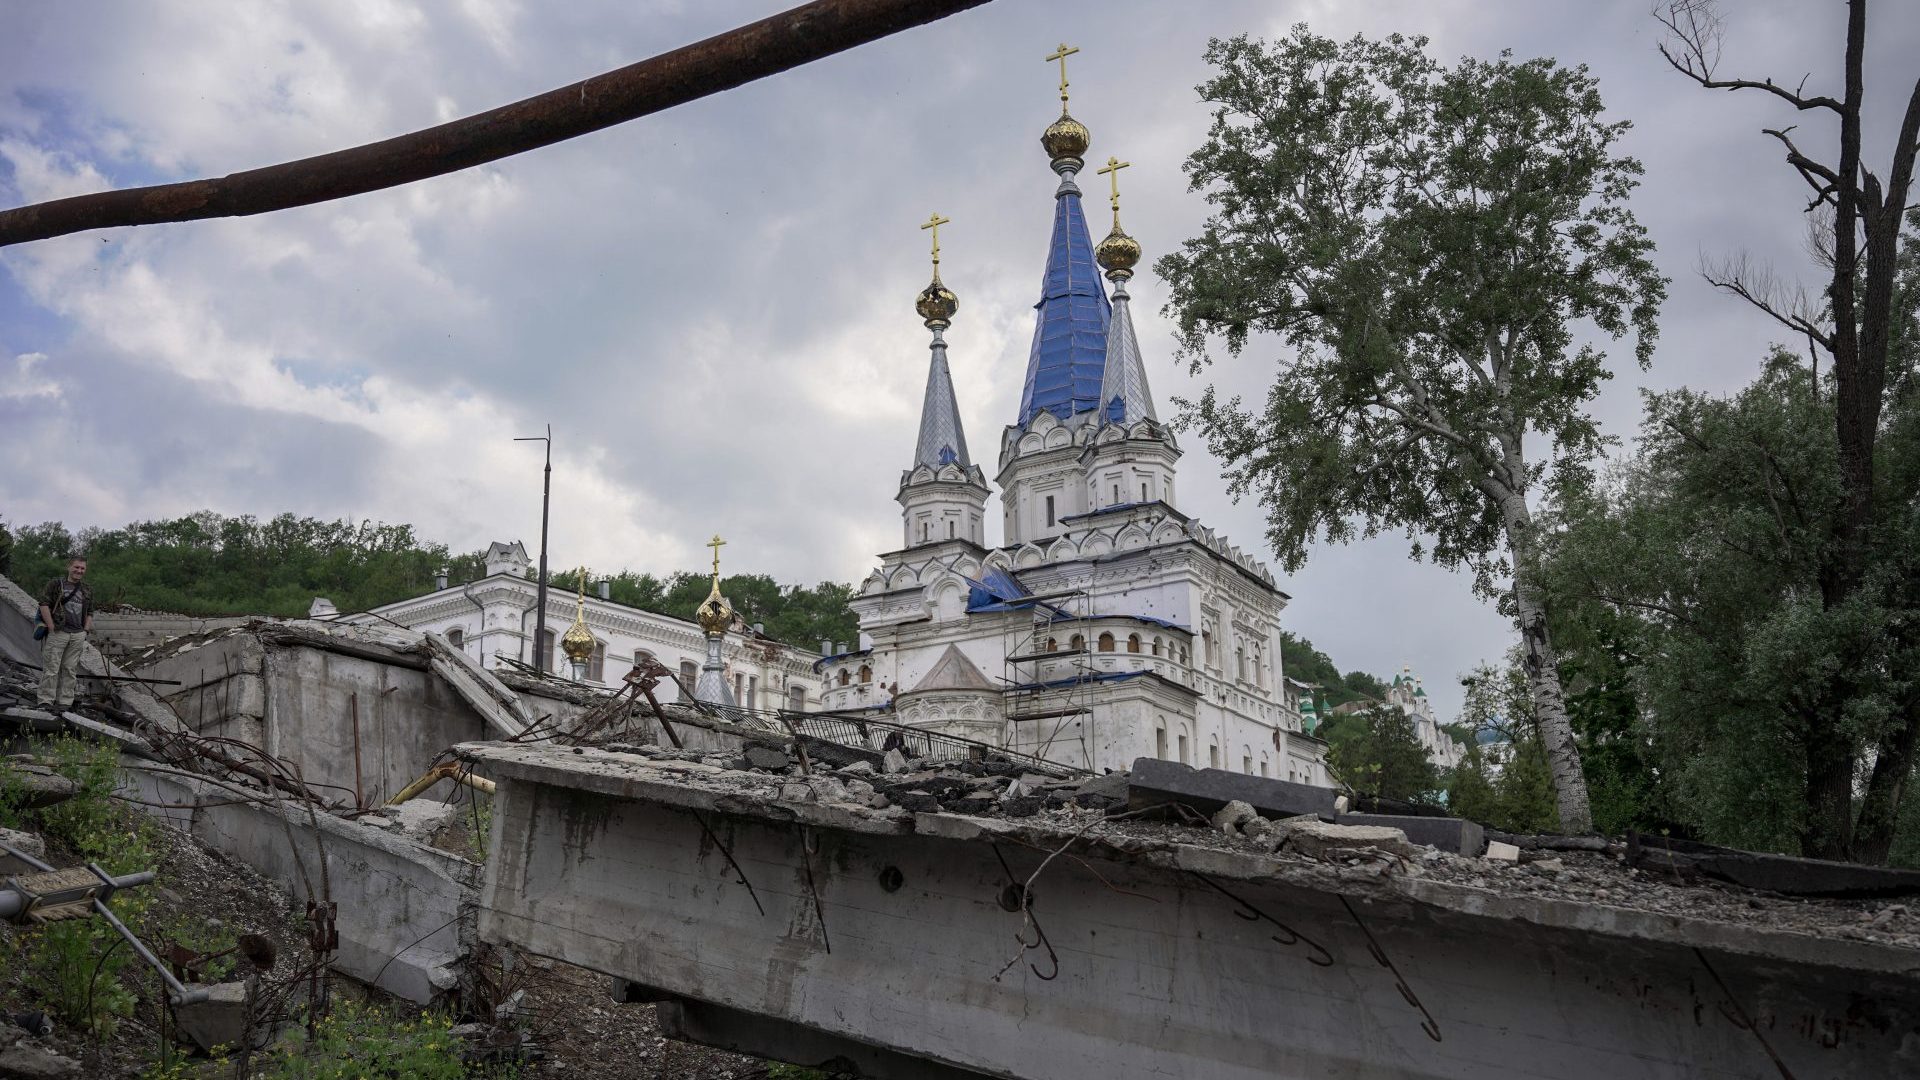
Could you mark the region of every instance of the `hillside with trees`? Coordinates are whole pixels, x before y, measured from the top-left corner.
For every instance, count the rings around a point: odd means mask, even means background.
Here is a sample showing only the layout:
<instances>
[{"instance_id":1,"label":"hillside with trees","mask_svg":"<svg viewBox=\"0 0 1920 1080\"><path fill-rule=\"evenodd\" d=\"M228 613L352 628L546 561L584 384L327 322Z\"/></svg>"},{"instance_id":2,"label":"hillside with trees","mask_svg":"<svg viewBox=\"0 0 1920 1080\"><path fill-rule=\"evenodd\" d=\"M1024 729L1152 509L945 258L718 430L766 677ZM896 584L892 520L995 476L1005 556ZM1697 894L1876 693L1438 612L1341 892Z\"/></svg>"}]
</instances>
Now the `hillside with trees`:
<instances>
[{"instance_id":1,"label":"hillside with trees","mask_svg":"<svg viewBox=\"0 0 1920 1080\"><path fill-rule=\"evenodd\" d=\"M483 552L454 553L444 544L420 539L411 525L321 520L284 513L267 520L203 511L175 519L135 522L116 529L87 528L75 533L58 521L25 526L13 532L7 575L31 592L63 572L63 557L78 550L89 556L89 580L103 609L120 605L199 616L241 615L306 616L314 596L329 597L343 613L361 611L433 591L436 571L446 568L453 583L476 580L484 574ZM819 640L853 641L858 625L846 603L853 590L846 584L782 585L763 573L723 576L722 588L748 623L763 623L769 636L800 647L817 647ZM666 577L623 571L611 577L613 600L650 611L687 619L709 588L709 576L686 570ZM574 588L573 574L550 574L555 588Z\"/></svg>"}]
</instances>

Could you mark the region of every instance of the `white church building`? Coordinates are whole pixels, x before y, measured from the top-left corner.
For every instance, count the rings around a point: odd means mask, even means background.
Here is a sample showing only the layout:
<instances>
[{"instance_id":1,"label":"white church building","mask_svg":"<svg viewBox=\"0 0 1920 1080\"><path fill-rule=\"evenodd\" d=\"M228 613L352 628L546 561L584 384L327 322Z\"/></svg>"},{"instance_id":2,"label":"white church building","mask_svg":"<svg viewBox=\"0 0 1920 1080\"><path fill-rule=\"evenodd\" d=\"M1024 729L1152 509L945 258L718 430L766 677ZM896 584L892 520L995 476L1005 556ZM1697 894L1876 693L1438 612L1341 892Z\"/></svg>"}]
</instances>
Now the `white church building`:
<instances>
[{"instance_id":1,"label":"white church building","mask_svg":"<svg viewBox=\"0 0 1920 1080\"><path fill-rule=\"evenodd\" d=\"M485 556L483 578L453 585L442 576L431 592L343 618L350 622L388 622L416 630L437 632L488 669L514 661L570 677L560 638L579 615L593 639L582 680L595 688L619 688L626 673L648 656L672 671L683 689L657 691L663 701L690 699L708 655L708 634L695 622L628 606L609 599L603 587L582 597L562 589L548 590L544 634L538 634L538 588L528 573L530 561L522 543L493 542ZM720 677L731 699L722 703L750 708L813 711L820 707L820 686L812 665L819 652L778 642L727 610L728 627L720 637Z\"/></svg>"},{"instance_id":2,"label":"white church building","mask_svg":"<svg viewBox=\"0 0 1920 1080\"><path fill-rule=\"evenodd\" d=\"M862 626L858 649L819 659L825 709L864 711L1089 769L1124 769L1142 755L1328 786L1324 743L1307 732L1285 693L1279 650L1280 614L1288 599L1264 565L1178 509L1179 443L1156 414L1130 313L1128 285L1142 250L1119 226L1116 159L1100 171L1113 177L1114 228L1097 246L1091 241L1076 180L1090 139L1086 129L1064 110L1041 138L1056 175L1052 232L1019 411L999 438L997 473L1003 544L986 547L985 524L994 489L971 455L956 405L945 340L958 301L940 280L936 217L932 281L915 305L931 333L929 370L918 437L896 494L902 515L902 545L884 554L851 603Z\"/></svg>"}]
</instances>

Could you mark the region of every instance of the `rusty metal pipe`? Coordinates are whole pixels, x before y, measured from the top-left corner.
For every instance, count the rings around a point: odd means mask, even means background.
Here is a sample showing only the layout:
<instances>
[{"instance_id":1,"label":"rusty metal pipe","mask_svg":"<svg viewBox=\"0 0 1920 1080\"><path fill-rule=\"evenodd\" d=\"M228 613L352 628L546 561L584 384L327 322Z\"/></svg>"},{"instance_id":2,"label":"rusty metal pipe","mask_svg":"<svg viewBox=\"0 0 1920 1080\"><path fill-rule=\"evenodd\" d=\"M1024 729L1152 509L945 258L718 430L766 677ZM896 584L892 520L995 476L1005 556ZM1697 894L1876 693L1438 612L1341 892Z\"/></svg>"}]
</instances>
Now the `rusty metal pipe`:
<instances>
[{"instance_id":1,"label":"rusty metal pipe","mask_svg":"<svg viewBox=\"0 0 1920 1080\"><path fill-rule=\"evenodd\" d=\"M386 802L387 806L397 806L416 797L442 779L450 779L486 794L493 794L497 786L494 781L469 774L463 765L455 760L437 765L409 784Z\"/></svg>"},{"instance_id":2,"label":"rusty metal pipe","mask_svg":"<svg viewBox=\"0 0 1920 1080\"><path fill-rule=\"evenodd\" d=\"M982 4L989 0L816 0L771 17L574 84L455 121L378 142L221 177L76 196L0 211L0 247L95 229L258 214L367 193L465 169L569 139L724 91Z\"/></svg>"}]
</instances>

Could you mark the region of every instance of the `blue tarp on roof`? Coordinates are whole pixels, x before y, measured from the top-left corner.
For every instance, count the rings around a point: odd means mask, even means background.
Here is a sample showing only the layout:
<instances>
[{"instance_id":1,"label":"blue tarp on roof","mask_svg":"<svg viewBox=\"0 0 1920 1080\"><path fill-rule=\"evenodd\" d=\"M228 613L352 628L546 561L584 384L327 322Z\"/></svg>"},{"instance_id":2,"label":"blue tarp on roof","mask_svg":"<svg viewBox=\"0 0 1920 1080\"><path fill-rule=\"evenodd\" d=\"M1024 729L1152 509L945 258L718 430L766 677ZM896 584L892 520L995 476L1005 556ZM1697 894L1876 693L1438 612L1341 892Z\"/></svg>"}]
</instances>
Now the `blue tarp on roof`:
<instances>
[{"instance_id":1,"label":"blue tarp on roof","mask_svg":"<svg viewBox=\"0 0 1920 1080\"><path fill-rule=\"evenodd\" d=\"M968 612L1010 610L1021 605L1016 602L1031 595L1030 591L1008 572L997 567L989 568L980 580L969 578L971 584L967 608Z\"/></svg>"},{"instance_id":2,"label":"blue tarp on roof","mask_svg":"<svg viewBox=\"0 0 1920 1080\"><path fill-rule=\"evenodd\" d=\"M1093 248L1076 189L1056 197L1056 211L1043 287L1020 407L1019 424L1027 425L1044 409L1064 420L1076 412L1097 409L1105 363L1106 339L1112 309L1093 258Z\"/></svg>"}]
</instances>

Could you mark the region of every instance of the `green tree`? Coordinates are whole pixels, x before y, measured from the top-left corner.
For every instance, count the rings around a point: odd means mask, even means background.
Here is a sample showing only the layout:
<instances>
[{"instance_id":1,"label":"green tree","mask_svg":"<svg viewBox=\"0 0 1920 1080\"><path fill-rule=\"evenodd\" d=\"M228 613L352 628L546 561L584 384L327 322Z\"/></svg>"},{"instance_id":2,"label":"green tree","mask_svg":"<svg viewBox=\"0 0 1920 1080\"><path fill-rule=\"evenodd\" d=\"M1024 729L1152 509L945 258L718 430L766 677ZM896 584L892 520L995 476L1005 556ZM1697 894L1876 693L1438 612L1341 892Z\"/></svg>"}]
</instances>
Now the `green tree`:
<instances>
[{"instance_id":1,"label":"green tree","mask_svg":"<svg viewBox=\"0 0 1920 1080\"><path fill-rule=\"evenodd\" d=\"M1453 813L1506 831L1532 834L1552 831L1558 823L1553 783L1544 745L1533 715L1534 702L1528 677L1520 657L1512 656L1502 668L1483 666L1462 680L1466 690L1460 725L1470 732L1462 759L1445 777L1446 802Z\"/></svg>"},{"instance_id":2,"label":"green tree","mask_svg":"<svg viewBox=\"0 0 1920 1080\"><path fill-rule=\"evenodd\" d=\"M1656 818L1670 815L1717 842L1830 856L1836 832L1852 839L1838 854L1873 862L1886 860L1912 771L1911 760L1878 802L1870 780L1856 800L1850 780L1845 822L1835 822L1817 795L1826 757L1836 752L1881 774L1888 743L1911 735L1920 706L1920 628L1912 625L1919 600L1920 394L1895 393L1884 415L1877 490L1876 552L1869 584L1840 607L1829 606L1823 587L1835 514L1846 513L1831 415L1833 378L1816 379L1802 359L1782 350L1773 355L1756 382L1725 399L1686 390L1650 397L1639 449L1605 484L1562 504L1546 563L1549 586L1567 619L1610 626L1605 640L1574 650L1598 666L1626 668L1599 681L1631 685L1651 731L1634 749L1660 777L1661 790L1641 807ZM1826 722L1841 683L1848 688L1838 728Z\"/></svg>"},{"instance_id":3,"label":"green tree","mask_svg":"<svg viewBox=\"0 0 1920 1080\"><path fill-rule=\"evenodd\" d=\"M1358 793L1404 801L1432 801L1440 787L1440 779L1419 738L1412 717L1395 706L1375 702L1359 710L1338 716L1328 723L1325 735L1329 744L1329 766L1338 781Z\"/></svg>"},{"instance_id":4,"label":"green tree","mask_svg":"<svg viewBox=\"0 0 1920 1080\"><path fill-rule=\"evenodd\" d=\"M1765 130L1810 189L1815 256L1827 280L1817 299L1781 283L1770 270L1738 257L1707 271L1709 280L1754 305L1808 344L1810 362L1827 355L1831 380L1822 410L1833 431L1831 457L1819 497L1830 505L1801 504L1825 531L1811 552L1817 562L1817 619L1827 627L1816 635L1827 639L1844 625L1861 632L1886 600L1885 562L1907 557L1882 530L1899 528L1878 485L1886 478L1883 412L1900 381L1895 366L1912 322L1901 314L1902 233L1920 140L1920 79L1915 82L1883 172L1874 170L1865 149L1866 0L1849 0L1840 93L1806 93L1807 78L1792 90L1769 79L1723 77L1718 70L1726 27L1713 0L1669 0L1656 16L1669 34L1660 50L1675 69L1705 88L1770 94L1795 111L1797 125ZM1896 723L1861 716L1879 710L1882 650L1876 642L1864 654L1842 655L1795 691L1799 750L1806 755L1803 790L1796 800L1809 807L1798 832L1807 855L1885 859L1905 786L1915 768L1920 712ZM1828 123L1832 142L1821 148L1828 135L1796 132L1799 122ZM1871 762L1863 789L1855 781ZM1855 797L1864 802L1856 823ZM1863 725L1875 731L1862 740Z\"/></svg>"},{"instance_id":5,"label":"green tree","mask_svg":"<svg viewBox=\"0 0 1920 1080\"><path fill-rule=\"evenodd\" d=\"M1424 39L1334 42L1300 28L1272 46L1239 38L1211 43L1206 57L1220 72L1198 89L1216 108L1208 140L1187 162L1192 188L1204 192L1214 211L1200 235L1157 263L1195 371L1212 362L1215 341L1237 357L1254 334L1274 335L1293 351L1257 412L1209 390L1182 410L1225 464L1233 495L1255 495L1268 513L1268 539L1287 568L1298 568L1316 536L1339 542L1393 528L1426 537L1436 563L1470 569L1482 594L1500 595L1515 615L1565 831L1587 832L1592 817L1533 562L1535 527L1528 499L1542 483L1577 488L1605 440L1584 409L1608 374L1598 348L1575 345L1575 330L1589 326L1614 339L1633 333L1640 364L1649 361L1665 283L1648 259L1652 244L1625 205L1641 166L1612 149L1629 125L1605 121L1595 79L1547 60L1464 59L1450 69L1425 55Z\"/></svg>"}]
</instances>

